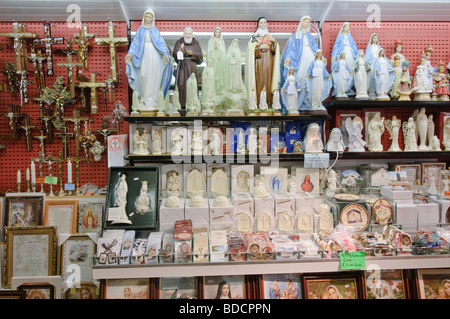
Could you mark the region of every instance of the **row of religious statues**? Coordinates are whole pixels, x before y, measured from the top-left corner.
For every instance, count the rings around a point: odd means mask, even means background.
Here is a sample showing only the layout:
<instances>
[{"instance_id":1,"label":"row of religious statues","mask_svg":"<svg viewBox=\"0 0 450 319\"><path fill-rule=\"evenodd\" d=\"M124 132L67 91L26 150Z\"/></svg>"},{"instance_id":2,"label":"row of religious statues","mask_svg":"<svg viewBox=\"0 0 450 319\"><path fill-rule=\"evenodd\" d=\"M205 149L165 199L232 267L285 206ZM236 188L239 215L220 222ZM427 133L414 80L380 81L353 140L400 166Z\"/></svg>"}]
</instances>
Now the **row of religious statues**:
<instances>
[{"instance_id":1,"label":"row of religious statues","mask_svg":"<svg viewBox=\"0 0 450 319\"><path fill-rule=\"evenodd\" d=\"M205 67L202 74L201 95L198 89L197 68L204 60L201 46L195 38L191 27L185 27L183 37L177 40L171 52L155 25L155 14L150 9L144 13L141 27L137 31L125 60L129 84L133 92L132 114L154 114L167 115L167 106L168 93L174 72L176 80L172 103L172 115L179 115L181 111L191 115L204 115L223 114L232 115L283 114L296 115L303 111L319 113L327 111L323 102L331 96L337 99L346 99L350 96L356 99L399 100L409 100L412 93L415 100L448 100L449 90L447 67L442 62L436 67L431 66L430 59L433 50L430 45L422 54L414 76L409 75L409 62L402 53L402 41L396 41L393 55L389 59L380 44L378 33L372 34L365 49L358 49L350 31L350 23L344 22L338 34L331 53L330 73L327 69L327 62L311 30L312 22L309 16L302 17L297 29L287 42L284 51L270 33L267 18L258 18L257 28L249 40L245 54L245 69L243 77L241 52L237 38L226 49L220 26L216 27L208 43ZM171 61L172 57L177 65L177 71Z\"/></svg>"}]
</instances>

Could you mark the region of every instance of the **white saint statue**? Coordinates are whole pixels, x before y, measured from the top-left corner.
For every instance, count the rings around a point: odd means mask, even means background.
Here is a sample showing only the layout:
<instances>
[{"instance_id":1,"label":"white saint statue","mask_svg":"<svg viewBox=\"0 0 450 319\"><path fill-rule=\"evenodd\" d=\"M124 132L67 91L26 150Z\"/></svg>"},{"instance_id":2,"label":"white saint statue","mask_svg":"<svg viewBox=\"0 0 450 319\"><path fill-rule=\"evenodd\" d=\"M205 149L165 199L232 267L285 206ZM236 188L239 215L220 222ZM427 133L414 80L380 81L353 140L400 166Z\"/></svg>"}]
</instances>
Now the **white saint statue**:
<instances>
[{"instance_id":1,"label":"white saint statue","mask_svg":"<svg viewBox=\"0 0 450 319\"><path fill-rule=\"evenodd\" d=\"M261 111L266 111L268 108L267 98L266 89L264 86L263 88L260 95L260 102L259 107Z\"/></svg>"},{"instance_id":2,"label":"white saint statue","mask_svg":"<svg viewBox=\"0 0 450 319\"><path fill-rule=\"evenodd\" d=\"M256 155L257 153L258 146L257 139L256 129L252 127L251 129L250 127L250 132L249 134L247 143L248 147L248 154L252 155Z\"/></svg>"},{"instance_id":3,"label":"white saint statue","mask_svg":"<svg viewBox=\"0 0 450 319\"><path fill-rule=\"evenodd\" d=\"M384 122L386 130L390 133L390 139L392 140L391 145L388 151L393 152L395 152L402 151L399 145L399 134L401 126L401 120L399 119L394 115L392 118L392 120L388 119Z\"/></svg>"},{"instance_id":4,"label":"white saint statue","mask_svg":"<svg viewBox=\"0 0 450 319\"><path fill-rule=\"evenodd\" d=\"M237 148L236 150L237 154L241 155L245 154L245 144L243 132L243 129L240 129L239 132L237 144Z\"/></svg>"},{"instance_id":5,"label":"white saint statue","mask_svg":"<svg viewBox=\"0 0 450 319\"><path fill-rule=\"evenodd\" d=\"M404 136L404 141L405 146L404 151L416 151L420 150L418 148L416 136L416 124L413 118L414 117L410 117L407 122L402 123L402 128Z\"/></svg>"},{"instance_id":6,"label":"white saint statue","mask_svg":"<svg viewBox=\"0 0 450 319\"><path fill-rule=\"evenodd\" d=\"M211 155L216 155L221 154L221 150L222 146L221 138L219 134L219 130L218 128L214 128L212 134L211 133L210 143Z\"/></svg>"},{"instance_id":7,"label":"white saint statue","mask_svg":"<svg viewBox=\"0 0 450 319\"><path fill-rule=\"evenodd\" d=\"M330 134L329 139L325 147L327 152L343 152L345 149L345 147L342 136L342 133L340 129L335 127L331 130Z\"/></svg>"},{"instance_id":8,"label":"white saint statue","mask_svg":"<svg viewBox=\"0 0 450 319\"><path fill-rule=\"evenodd\" d=\"M304 148L305 153L322 153L323 151L323 144L320 131L320 127L319 124L315 123L310 123L312 124L309 124L307 129L305 138L303 142Z\"/></svg>"},{"instance_id":9,"label":"white saint statue","mask_svg":"<svg viewBox=\"0 0 450 319\"><path fill-rule=\"evenodd\" d=\"M144 129L142 130L142 134L140 134L140 132L138 128L137 128L134 135L133 139L134 143L134 147L133 154L140 155L146 155L150 154L149 149L149 137L146 130Z\"/></svg>"},{"instance_id":10,"label":"white saint statue","mask_svg":"<svg viewBox=\"0 0 450 319\"><path fill-rule=\"evenodd\" d=\"M186 190L189 198L193 198L195 196L203 196L204 194L205 182L204 175L197 168L193 168L188 174L186 178Z\"/></svg>"},{"instance_id":11,"label":"white saint statue","mask_svg":"<svg viewBox=\"0 0 450 319\"><path fill-rule=\"evenodd\" d=\"M167 190L167 194L170 196L174 196L177 197L180 195L181 189L181 183L179 175L176 171L172 171L167 179L166 186Z\"/></svg>"},{"instance_id":12,"label":"white saint statue","mask_svg":"<svg viewBox=\"0 0 450 319\"><path fill-rule=\"evenodd\" d=\"M229 186L228 177L224 170L222 169L217 169L212 173L211 178L211 194L213 198L215 198L221 196L223 197L228 195L228 190Z\"/></svg>"},{"instance_id":13,"label":"white saint statue","mask_svg":"<svg viewBox=\"0 0 450 319\"><path fill-rule=\"evenodd\" d=\"M419 151L427 151L429 150L427 145L428 125L428 118L425 112L425 108L421 108L418 114L417 113L417 117L416 121L417 125L416 129L418 129L419 145Z\"/></svg>"},{"instance_id":14,"label":"white saint statue","mask_svg":"<svg viewBox=\"0 0 450 319\"><path fill-rule=\"evenodd\" d=\"M137 201L136 206L137 213L138 212L143 214L146 213L150 210L150 198L147 194L148 188L148 183L147 181L142 181L141 184L140 196L139 194Z\"/></svg>"},{"instance_id":15,"label":"white saint statue","mask_svg":"<svg viewBox=\"0 0 450 319\"><path fill-rule=\"evenodd\" d=\"M354 66L354 81L356 93L355 99L359 99L361 100L365 99L369 99L368 90L368 83L369 71L372 69L369 63L366 59L364 55L364 50L360 49L358 52L358 56L355 61Z\"/></svg>"},{"instance_id":16,"label":"white saint statue","mask_svg":"<svg viewBox=\"0 0 450 319\"><path fill-rule=\"evenodd\" d=\"M121 174L120 181L117 188L116 189L116 201L115 205L120 208L120 214L118 219L114 220L113 220L111 224L132 224L132 223L129 219L126 213L127 196L128 190L128 185L126 181L126 174Z\"/></svg>"},{"instance_id":17,"label":"white saint statue","mask_svg":"<svg viewBox=\"0 0 450 319\"><path fill-rule=\"evenodd\" d=\"M380 114L378 113L377 112L369 122L368 127L368 150L374 152L382 152L383 150L383 146L381 142L381 138L383 133L385 129L384 124L384 117L380 118Z\"/></svg>"},{"instance_id":18,"label":"white saint statue","mask_svg":"<svg viewBox=\"0 0 450 319\"><path fill-rule=\"evenodd\" d=\"M152 154L158 155L161 154L162 142L161 134L160 130L155 130L153 135L152 144Z\"/></svg>"},{"instance_id":19,"label":"white saint statue","mask_svg":"<svg viewBox=\"0 0 450 319\"><path fill-rule=\"evenodd\" d=\"M345 124L346 128L349 133L349 146L348 151L351 152L364 152L365 150L364 145L365 147L366 143L363 139L362 132L363 127L363 123L360 117L356 116L352 119L350 117L346 119Z\"/></svg>"},{"instance_id":20,"label":"white saint statue","mask_svg":"<svg viewBox=\"0 0 450 319\"><path fill-rule=\"evenodd\" d=\"M203 146L202 135L202 131L196 131L198 130L192 132L192 147L193 155L202 155L203 153Z\"/></svg>"},{"instance_id":21,"label":"white saint statue","mask_svg":"<svg viewBox=\"0 0 450 319\"><path fill-rule=\"evenodd\" d=\"M180 130L179 129L175 129L172 133L171 137L172 143L171 155L182 155L183 153L183 142L184 138Z\"/></svg>"}]
</instances>

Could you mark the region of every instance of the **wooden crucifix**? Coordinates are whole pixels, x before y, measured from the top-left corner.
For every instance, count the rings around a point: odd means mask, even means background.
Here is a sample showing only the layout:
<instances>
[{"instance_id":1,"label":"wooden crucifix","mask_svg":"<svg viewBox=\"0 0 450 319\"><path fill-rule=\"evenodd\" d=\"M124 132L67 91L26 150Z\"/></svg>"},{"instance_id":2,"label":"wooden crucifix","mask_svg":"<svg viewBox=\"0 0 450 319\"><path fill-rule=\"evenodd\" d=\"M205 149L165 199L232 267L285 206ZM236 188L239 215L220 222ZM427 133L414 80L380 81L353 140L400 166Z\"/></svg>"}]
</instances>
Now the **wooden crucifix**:
<instances>
[{"instance_id":1,"label":"wooden crucifix","mask_svg":"<svg viewBox=\"0 0 450 319\"><path fill-rule=\"evenodd\" d=\"M70 138L74 136L74 134L69 132L69 127L65 126L64 127L60 133L56 133L55 136L57 137L61 137L62 139L62 152L60 156L63 160L66 160L70 155Z\"/></svg>"},{"instance_id":2,"label":"wooden crucifix","mask_svg":"<svg viewBox=\"0 0 450 319\"><path fill-rule=\"evenodd\" d=\"M26 140L27 150L30 151L32 150L32 138L31 131L33 128L37 128L38 126L35 125L31 125L30 120L30 118L27 114L24 119L24 125L21 125L20 128L25 130Z\"/></svg>"},{"instance_id":3,"label":"wooden crucifix","mask_svg":"<svg viewBox=\"0 0 450 319\"><path fill-rule=\"evenodd\" d=\"M90 76L90 82L82 82L78 83L78 86L83 89L84 88L89 88L90 90L90 104L91 114L97 114L98 112L98 101L97 88L103 87L107 87L105 82L96 82L96 73L92 72Z\"/></svg>"},{"instance_id":4,"label":"wooden crucifix","mask_svg":"<svg viewBox=\"0 0 450 319\"><path fill-rule=\"evenodd\" d=\"M31 158L31 161L36 162L37 162L39 166L39 176L41 180L40 185L41 185L41 189L40 192L44 192L43 180L44 180L43 166L45 158L45 154L44 154L41 152L39 152L39 157L37 158ZM34 190L34 185L33 188Z\"/></svg>"},{"instance_id":5,"label":"wooden crucifix","mask_svg":"<svg viewBox=\"0 0 450 319\"><path fill-rule=\"evenodd\" d=\"M84 117L80 115L80 109L74 109L73 112L73 116L71 117L65 117L63 118L64 122L70 122L74 123L75 144L76 151L75 149L76 154L79 154L80 146L80 142L79 138L81 134L81 122L84 121L89 121L91 117Z\"/></svg>"},{"instance_id":6,"label":"wooden crucifix","mask_svg":"<svg viewBox=\"0 0 450 319\"><path fill-rule=\"evenodd\" d=\"M105 146L107 146L107 138L111 133L116 132L117 132L117 129L115 128L111 128L107 127L109 126L107 115L106 117L105 115L102 121L102 128L100 129L95 129L91 131L94 133L100 133L103 137Z\"/></svg>"},{"instance_id":7,"label":"wooden crucifix","mask_svg":"<svg viewBox=\"0 0 450 319\"><path fill-rule=\"evenodd\" d=\"M62 50L60 51L66 53L67 57L67 61L63 63L58 63L57 66L63 66L67 68L67 83L69 87L70 96L75 99L75 87L74 76L75 74L74 69L75 67L80 68L84 66L85 65L81 62L74 62L72 59L72 55L78 51L71 48L71 44L70 40L67 44L67 48L66 50Z\"/></svg>"},{"instance_id":8,"label":"wooden crucifix","mask_svg":"<svg viewBox=\"0 0 450 319\"><path fill-rule=\"evenodd\" d=\"M71 39L70 41L78 45L77 55L78 59L78 62L80 62L84 64L84 69L88 69L89 65L88 60L88 49L94 44L89 40L93 38L97 35L95 34L89 34L87 30L87 25L85 24L80 30L78 34L74 34L75 38Z\"/></svg>"},{"instance_id":9,"label":"wooden crucifix","mask_svg":"<svg viewBox=\"0 0 450 319\"><path fill-rule=\"evenodd\" d=\"M12 139L16 140L20 139L21 135L19 129L19 122L20 118L24 117L25 114L20 112L20 108L19 105L15 104L13 105L9 105L8 108L8 113L4 114L2 114L9 118L9 123L11 130L11 135Z\"/></svg>"},{"instance_id":10,"label":"wooden crucifix","mask_svg":"<svg viewBox=\"0 0 450 319\"><path fill-rule=\"evenodd\" d=\"M108 28L108 37L104 38L96 38L95 41L97 45L104 46L109 46L110 52L111 74L112 79L116 84L118 81L118 76L117 71L118 69L116 53L116 46L121 45L127 45L128 41L127 37L115 37L114 25L113 25L112 21L109 21Z\"/></svg>"},{"instance_id":11,"label":"wooden crucifix","mask_svg":"<svg viewBox=\"0 0 450 319\"><path fill-rule=\"evenodd\" d=\"M48 57L44 54L42 54L40 49L36 51L35 47L31 45L31 51L30 55L27 55L27 58L32 62L34 70L36 87L41 91L45 88L45 76L43 68L43 64L42 62Z\"/></svg>"},{"instance_id":12,"label":"wooden crucifix","mask_svg":"<svg viewBox=\"0 0 450 319\"><path fill-rule=\"evenodd\" d=\"M44 37L39 39L35 39L34 38L33 43L35 46L40 45L45 45L46 54L47 60L47 75L51 76L52 74L53 76L53 58L52 45L55 44L64 44L65 39L62 37L51 38L51 27L50 23L45 23L44 26Z\"/></svg>"},{"instance_id":13,"label":"wooden crucifix","mask_svg":"<svg viewBox=\"0 0 450 319\"><path fill-rule=\"evenodd\" d=\"M46 134L45 136L43 130L40 130L40 135L34 136L32 137L34 138L38 140L39 140L40 146L40 153L41 151L44 155L45 153L45 146L44 142L47 138Z\"/></svg>"},{"instance_id":14,"label":"wooden crucifix","mask_svg":"<svg viewBox=\"0 0 450 319\"><path fill-rule=\"evenodd\" d=\"M21 101L21 105L26 104L28 104L29 100L28 89L28 85L32 84L34 82L26 79L27 71L25 70L21 70L23 71L17 72L21 74L21 77L19 83L18 81L20 97Z\"/></svg>"},{"instance_id":15,"label":"wooden crucifix","mask_svg":"<svg viewBox=\"0 0 450 319\"><path fill-rule=\"evenodd\" d=\"M10 38L14 40L14 49L16 57L16 67L17 71L27 70L28 66L26 55L27 57L27 51L26 44L24 40L27 39L36 38L37 36L36 34L29 32L25 32L25 27L22 23L13 22L13 32L6 32L0 33L0 37L5 37Z\"/></svg>"},{"instance_id":16,"label":"wooden crucifix","mask_svg":"<svg viewBox=\"0 0 450 319\"><path fill-rule=\"evenodd\" d=\"M44 163L48 164L48 176L53 177L53 164L56 163L60 162L63 160L60 158L56 158L52 156L52 153L49 153L47 158L44 157L43 160ZM49 196L54 196L53 189L53 185L52 183L48 183L50 184L50 191Z\"/></svg>"}]
</instances>

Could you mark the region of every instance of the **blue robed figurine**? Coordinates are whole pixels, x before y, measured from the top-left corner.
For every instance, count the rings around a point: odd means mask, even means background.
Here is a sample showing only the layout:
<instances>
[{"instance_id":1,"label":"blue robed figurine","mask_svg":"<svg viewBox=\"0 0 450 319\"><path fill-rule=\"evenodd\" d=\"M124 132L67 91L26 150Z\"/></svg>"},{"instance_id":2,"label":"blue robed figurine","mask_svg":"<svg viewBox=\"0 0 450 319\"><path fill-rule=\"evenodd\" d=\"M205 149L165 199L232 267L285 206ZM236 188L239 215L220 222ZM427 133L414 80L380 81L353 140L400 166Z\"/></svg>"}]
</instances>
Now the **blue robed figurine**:
<instances>
[{"instance_id":1,"label":"blue robed figurine","mask_svg":"<svg viewBox=\"0 0 450 319\"><path fill-rule=\"evenodd\" d=\"M297 29L293 36L288 41L281 57L281 67L280 65L281 80L280 87L283 87L285 81L288 75L290 67L294 67L294 72L296 79L302 89L305 89L306 76L309 66L314 59L317 51L319 49L316 41L310 32L311 20L310 16L303 16L301 19Z\"/></svg>"},{"instance_id":2,"label":"blue robed figurine","mask_svg":"<svg viewBox=\"0 0 450 319\"><path fill-rule=\"evenodd\" d=\"M374 69L374 74L376 87L377 99L380 100L391 100L388 94L391 89L395 79L395 73L394 69L389 62L385 54L385 50L381 47L378 58L375 60Z\"/></svg>"},{"instance_id":3,"label":"blue robed figurine","mask_svg":"<svg viewBox=\"0 0 450 319\"><path fill-rule=\"evenodd\" d=\"M168 93L172 78L173 70L173 65L171 62L169 50L159 31L155 26L155 16L153 10L148 10L144 13L141 26L138 28L129 48L128 53L125 58L126 66L126 73L129 85L133 92L133 112L140 111L151 111L156 110L159 90L163 90L165 98Z\"/></svg>"},{"instance_id":4,"label":"blue robed figurine","mask_svg":"<svg viewBox=\"0 0 450 319\"><path fill-rule=\"evenodd\" d=\"M349 70L352 71L354 68L355 61L358 56L358 49L356 44L351 34L350 29L350 22L346 22L342 25L338 34L332 51L331 58L331 69L337 70L340 67L338 66L341 54L344 52L346 64ZM355 92L347 92L347 95L353 95ZM351 74L351 84L353 87L353 77Z\"/></svg>"},{"instance_id":5,"label":"blue robed figurine","mask_svg":"<svg viewBox=\"0 0 450 319\"><path fill-rule=\"evenodd\" d=\"M379 42L378 33L373 33L370 38L367 46L365 52L365 57L370 66L370 70L368 72L368 91L370 99L376 99L376 86L374 74L374 68L375 60L378 58L380 49L381 49Z\"/></svg>"},{"instance_id":6,"label":"blue robed figurine","mask_svg":"<svg viewBox=\"0 0 450 319\"><path fill-rule=\"evenodd\" d=\"M306 78L306 103L299 110L322 111L326 112L326 108L323 106L322 102L329 97L332 86L332 77L328 72L326 68L326 61L323 57L322 50L317 50L315 58L308 68Z\"/></svg>"}]
</instances>

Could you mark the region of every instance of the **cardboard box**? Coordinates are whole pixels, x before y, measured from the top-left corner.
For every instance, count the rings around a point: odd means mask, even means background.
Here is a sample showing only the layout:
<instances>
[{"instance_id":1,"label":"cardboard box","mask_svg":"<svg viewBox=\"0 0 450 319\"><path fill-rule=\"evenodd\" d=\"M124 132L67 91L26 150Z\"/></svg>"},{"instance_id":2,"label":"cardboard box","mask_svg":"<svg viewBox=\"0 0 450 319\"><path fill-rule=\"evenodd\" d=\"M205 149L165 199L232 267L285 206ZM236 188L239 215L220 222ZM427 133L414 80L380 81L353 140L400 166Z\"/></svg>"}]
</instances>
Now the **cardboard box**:
<instances>
[{"instance_id":1,"label":"cardboard box","mask_svg":"<svg viewBox=\"0 0 450 319\"><path fill-rule=\"evenodd\" d=\"M181 199L182 203L180 207L173 208L171 207L166 207L166 199L162 199L159 211L159 220L160 224L175 224L176 221L185 219L185 200Z\"/></svg>"},{"instance_id":2,"label":"cardboard box","mask_svg":"<svg viewBox=\"0 0 450 319\"><path fill-rule=\"evenodd\" d=\"M413 199L413 192L409 190L406 190L402 187L396 186L393 191L391 186L382 186L380 190L380 195L385 198L389 200L406 200Z\"/></svg>"},{"instance_id":3,"label":"cardboard box","mask_svg":"<svg viewBox=\"0 0 450 319\"><path fill-rule=\"evenodd\" d=\"M209 199L209 213L210 211L209 217L210 223L218 223L216 222L225 223L234 223L234 207L231 203L229 206L223 207L218 207L214 206L214 199Z\"/></svg>"},{"instance_id":4,"label":"cardboard box","mask_svg":"<svg viewBox=\"0 0 450 319\"><path fill-rule=\"evenodd\" d=\"M435 226L440 223L440 208L438 203L428 203L426 204L416 204L418 208L418 224L419 228L422 226L430 225Z\"/></svg>"},{"instance_id":5,"label":"cardboard box","mask_svg":"<svg viewBox=\"0 0 450 319\"><path fill-rule=\"evenodd\" d=\"M292 215L296 215L296 201L294 196L288 193L279 193L273 195L274 201L275 211L275 215L282 212L287 212Z\"/></svg>"},{"instance_id":6,"label":"cardboard box","mask_svg":"<svg viewBox=\"0 0 450 319\"><path fill-rule=\"evenodd\" d=\"M402 226L402 229L407 232L409 232L404 229L412 229L416 230L418 223L418 216L419 210L417 205L413 203L398 204L394 202L395 213L396 219L395 223Z\"/></svg>"},{"instance_id":7,"label":"cardboard box","mask_svg":"<svg viewBox=\"0 0 450 319\"><path fill-rule=\"evenodd\" d=\"M266 198L254 198L254 216L256 216L261 213L266 213L270 215L271 216L275 216L275 201L273 196L269 194L270 195Z\"/></svg>"},{"instance_id":8,"label":"cardboard box","mask_svg":"<svg viewBox=\"0 0 450 319\"><path fill-rule=\"evenodd\" d=\"M191 207L190 205L190 201L191 200L187 199L185 205L185 219L188 219L192 221L193 227L198 228L205 227L209 229L210 218L209 213L209 207L208 202L205 198L205 202L204 206L200 207Z\"/></svg>"},{"instance_id":9,"label":"cardboard box","mask_svg":"<svg viewBox=\"0 0 450 319\"><path fill-rule=\"evenodd\" d=\"M449 224L450 222L450 200L440 199L434 198L430 198L430 202L434 202L439 204L440 216L440 222L444 224Z\"/></svg>"},{"instance_id":10,"label":"cardboard box","mask_svg":"<svg viewBox=\"0 0 450 319\"><path fill-rule=\"evenodd\" d=\"M246 193L233 193L232 196L232 203L234 207L234 210L235 214L241 212L241 211L245 211L254 216L254 200L252 196L250 194Z\"/></svg>"}]
</instances>

